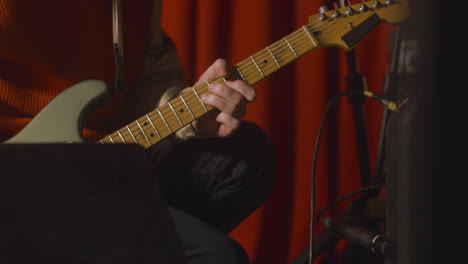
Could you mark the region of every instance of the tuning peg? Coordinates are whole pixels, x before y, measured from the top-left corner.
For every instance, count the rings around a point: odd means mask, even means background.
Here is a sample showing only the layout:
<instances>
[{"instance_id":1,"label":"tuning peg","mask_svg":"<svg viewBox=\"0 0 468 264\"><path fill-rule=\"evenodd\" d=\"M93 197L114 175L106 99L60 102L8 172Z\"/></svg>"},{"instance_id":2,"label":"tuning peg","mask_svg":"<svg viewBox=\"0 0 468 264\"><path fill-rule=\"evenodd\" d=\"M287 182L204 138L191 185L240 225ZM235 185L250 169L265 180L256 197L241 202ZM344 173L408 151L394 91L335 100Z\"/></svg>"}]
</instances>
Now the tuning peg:
<instances>
[{"instance_id":1,"label":"tuning peg","mask_svg":"<svg viewBox=\"0 0 468 264\"><path fill-rule=\"evenodd\" d=\"M381 3L377 0L375 0L373 3L372 7L375 9L377 9L381 7Z\"/></svg>"},{"instance_id":2,"label":"tuning peg","mask_svg":"<svg viewBox=\"0 0 468 264\"><path fill-rule=\"evenodd\" d=\"M349 7L346 9L346 15L348 16L352 16L355 12L353 8Z\"/></svg>"},{"instance_id":3,"label":"tuning peg","mask_svg":"<svg viewBox=\"0 0 468 264\"><path fill-rule=\"evenodd\" d=\"M337 18L341 16L341 13L337 10L335 10L332 14L332 18L336 19Z\"/></svg>"},{"instance_id":4,"label":"tuning peg","mask_svg":"<svg viewBox=\"0 0 468 264\"><path fill-rule=\"evenodd\" d=\"M363 13L367 11L368 10L368 6L364 4L361 4L359 8L359 11Z\"/></svg>"},{"instance_id":5,"label":"tuning peg","mask_svg":"<svg viewBox=\"0 0 468 264\"><path fill-rule=\"evenodd\" d=\"M325 6L320 6L318 12L319 10L319 13L323 14L324 13L330 10L329 9L328 7L324 5Z\"/></svg>"},{"instance_id":6,"label":"tuning peg","mask_svg":"<svg viewBox=\"0 0 468 264\"><path fill-rule=\"evenodd\" d=\"M330 9L326 6L322 6L319 8L319 12L320 14L319 19L320 21L324 21L328 19L328 18L324 13L328 11Z\"/></svg>"}]
</instances>

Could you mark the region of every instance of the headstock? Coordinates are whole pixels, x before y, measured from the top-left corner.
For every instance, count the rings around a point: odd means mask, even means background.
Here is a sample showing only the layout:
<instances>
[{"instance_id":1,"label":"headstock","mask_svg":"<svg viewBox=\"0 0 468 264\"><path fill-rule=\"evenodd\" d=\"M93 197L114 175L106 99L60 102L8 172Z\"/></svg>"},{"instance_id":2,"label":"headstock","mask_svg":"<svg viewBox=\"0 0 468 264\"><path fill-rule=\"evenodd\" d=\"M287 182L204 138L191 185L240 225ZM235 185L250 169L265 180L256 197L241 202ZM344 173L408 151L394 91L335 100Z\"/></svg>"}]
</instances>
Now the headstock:
<instances>
[{"instance_id":1,"label":"headstock","mask_svg":"<svg viewBox=\"0 0 468 264\"><path fill-rule=\"evenodd\" d=\"M354 47L378 24L383 21L392 24L396 24L405 20L409 14L409 6L407 0L373 0L320 13L309 17L309 22L308 27L313 33L319 42L321 46L336 46L348 50Z\"/></svg>"}]
</instances>

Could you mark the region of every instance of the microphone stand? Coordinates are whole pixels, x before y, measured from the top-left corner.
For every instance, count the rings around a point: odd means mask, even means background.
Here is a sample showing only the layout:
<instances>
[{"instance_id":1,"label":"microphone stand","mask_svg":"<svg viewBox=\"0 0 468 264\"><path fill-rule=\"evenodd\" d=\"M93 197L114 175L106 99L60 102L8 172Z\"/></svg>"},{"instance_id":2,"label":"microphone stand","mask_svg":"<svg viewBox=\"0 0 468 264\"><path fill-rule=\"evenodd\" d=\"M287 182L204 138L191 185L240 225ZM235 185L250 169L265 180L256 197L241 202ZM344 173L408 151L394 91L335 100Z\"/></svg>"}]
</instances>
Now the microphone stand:
<instances>
[{"instance_id":1,"label":"microphone stand","mask_svg":"<svg viewBox=\"0 0 468 264\"><path fill-rule=\"evenodd\" d=\"M360 172L361 184L363 187L371 185L372 181L371 176L368 155L368 148L366 130L365 126L363 109L362 105L364 101L364 97L359 94L357 95L350 95L348 101L352 106L356 138ZM346 81L347 89L349 91L364 91L364 78L357 70L357 63L355 51L354 49L347 52L347 59L349 71Z\"/></svg>"},{"instance_id":2,"label":"microphone stand","mask_svg":"<svg viewBox=\"0 0 468 264\"><path fill-rule=\"evenodd\" d=\"M396 245L388 239L378 233L379 226L377 222L365 216L364 212L368 199L379 195L379 190L375 191L371 191L366 194L354 199L345 211L342 216L332 217L330 223L327 227L314 241L312 248L313 256L316 256L331 246L338 238L343 238L348 242L343 253L343 263L360 263L375 262L375 257L379 257L383 256L394 259L396 253L395 251ZM384 181L382 169L383 165L383 138L387 120L390 113L386 108L383 112L377 154L376 177L372 180L370 169L366 129L364 120L363 103L364 99L362 95L351 95L348 102L352 105L360 172L361 186L366 187ZM347 91L364 91L365 78L358 71L355 48L347 52L347 59L349 71L346 79ZM382 91L384 95L388 93L392 97L393 86L396 72L396 59L398 59L400 39L399 27L397 27L392 53L390 71L386 74L384 86ZM308 247L289 264L308 264ZM375 253L374 255L367 258L369 252ZM344 3L342 0L341 4L343 7Z\"/></svg>"},{"instance_id":3,"label":"microphone stand","mask_svg":"<svg viewBox=\"0 0 468 264\"><path fill-rule=\"evenodd\" d=\"M346 245L343 257L345 263L375 263L383 260L380 257L384 256L388 259L394 259L396 255L396 245L391 241L379 233L379 226L378 222L364 215L364 209L368 199L378 197L380 188L369 192L362 196L357 198L361 200L351 213L344 216L332 217L331 226L342 237L351 242ZM361 185L364 187L385 182L383 170L384 156L384 139L386 126L390 113L388 109L383 109L377 153L375 178L372 180L369 166L366 137L362 107L363 97L355 96L349 100L353 105L353 110L358 148L361 180ZM382 94L393 100L395 99L395 88L394 86L397 73L396 66L400 48L400 29L397 25L393 41L390 66L385 78ZM347 77L347 86L348 90L364 91L364 79L357 71L356 59L354 50L347 53L348 64L350 72ZM375 254L369 255L369 250Z\"/></svg>"},{"instance_id":4,"label":"microphone stand","mask_svg":"<svg viewBox=\"0 0 468 264\"><path fill-rule=\"evenodd\" d=\"M359 162L361 186L366 187L372 185L372 179L370 174L370 170L367 147L367 139L362 105L364 100L363 96L359 95L351 95L348 102L352 105L356 136L357 147ZM329 225L325 230L313 243L312 248L313 255L316 256L321 252L330 247L338 238L342 237L348 240L348 236L344 235L343 230L349 231L349 228L344 228L345 225L340 224L338 225ZM355 51L354 49L347 52L347 57L349 72L346 78L347 89L350 91L364 91L364 77L358 72ZM368 196L364 195L357 198L353 201L351 206L346 209L345 215L353 220L353 227L357 225L368 228L370 226L370 222L362 216ZM347 244L344 254L344 264L348 259L350 263L364 263L363 261L368 251L357 244ZM308 247L290 264L303 264L308 262Z\"/></svg>"},{"instance_id":5,"label":"microphone stand","mask_svg":"<svg viewBox=\"0 0 468 264\"><path fill-rule=\"evenodd\" d=\"M359 167L360 171L361 186L364 187L370 186L372 182L368 154L368 149L366 129L364 119L363 107L364 97L360 95L351 95L348 101L352 106L357 147ZM355 49L347 52L347 59L349 72L346 78L347 91L364 91L364 78L358 71ZM347 243L343 255L344 263L364 263L363 261L366 255L366 250L355 244ZM363 216L363 211L364 207L361 206L353 210L356 215L352 218L357 218L360 225L367 227L371 224ZM364 197L360 199L366 200Z\"/></svg>"}]
</instances>

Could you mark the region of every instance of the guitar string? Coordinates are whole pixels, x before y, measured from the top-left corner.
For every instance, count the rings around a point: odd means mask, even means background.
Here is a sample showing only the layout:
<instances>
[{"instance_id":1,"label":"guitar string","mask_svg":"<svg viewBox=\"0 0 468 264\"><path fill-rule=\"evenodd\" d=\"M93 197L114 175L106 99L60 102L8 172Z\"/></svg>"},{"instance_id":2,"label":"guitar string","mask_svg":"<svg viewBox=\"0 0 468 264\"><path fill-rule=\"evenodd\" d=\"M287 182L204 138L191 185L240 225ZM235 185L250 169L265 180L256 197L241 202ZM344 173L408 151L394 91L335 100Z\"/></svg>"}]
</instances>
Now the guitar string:
<instances>
[{"instance_id":1,"label":"guitar string","mask_svg":"<svg viewBox=\"0 0 468 264\"><path fill-rule=\"evenodd\" d=\"M256 67L254 68L246 69L248 68L243 69L243 73L250 76L250 72L254 73L258 73L258 69ZM262 55L261 59L265 58L265 55L267 55L269 59L272 56L265 49L257 53ZM261 68L267 71L269 66L274 67L274 68L272 72L278 69L280 69L275 66L273 66L273 63L265 65L266 66ZM280 50L274 48L276 47L270 46L270 48L273 48L274 53L282 53L282 51ZM173 104L173 106L178 107L184 103L180 100L179 102L175 102L179 104ZM185 98L188 103L192 98L197 98L194 96L190 98ZM302 38L302 39L306 39L306 41L310 41L310 39L306 38L305 38L301 35L298 36ZM249 62L249 65L252 65L251 61L247 59L246 61ZM286 46L283 44L278 44L281 45L281 49L282 48ZM302 46L300 43L296 46ZM287 48L282 49L287 51ZM295 41L293 38L291 42ZM237 64L242 66L242 62L241 64ZM169 113L172 110L168 110ZM253 56L257 56L259 55L255 55Z\"/></svg>"},{"instance_id":2,"label":"guitar string","mask_svg":"<svg viewBox=\"0 0 468 264\"><path fill-rule=\"evenodd\" d=\"M325 32L329 35L334 35L336 31L325 31L334 26L337 30L341 30L335 26L340 23L343 24L354 18L358 18L355 16L353 17L345 17L349 19L345 21L342 19L332 19L330 18L326 21L322 21L318 20L318 19L306 25L304 25L310 34L314 35L313 34L314 29L321 29L320 31ZM306 41L311 41L310 37L309 37L307 32L304 31L301 26L301 28L292 33L286 37L293 45L295 35L299 35L301 37L305 37ZM284 45L284 38L280 40L269 46L270 48L275 45L278 44L285 48L284 50L290 50L287 45ZM253 57L261 53L265 55L261 58L271 57L271 54L267 51L267 47L256 54L253 55ZM256 66L251 64L250 60L247 59L237 65L241 67L244 64L249 64L256 69ZM335 23L329 23L331 22L337 22ZM320 25L319 28L316 27ZM324 23L328 23L324 25ZM315 46L315 42L313 45Z\"/></svg>"},{"instance_id":3,"label":"guitar string","mask_svg":"<svg viewBox=\"0 0 468 264\"><path fill-rule=\"evenodd\" d=\"M132 140L137 142L134 143L141 144L137 141L135 140L134 136L140 134L140 132L145 133L145 136L146 135L149 129L144 129L139 127L136 121L131 124L136 124L132 126L131 125L121 128L121 129L125 129L123 131L119 131L124 138L124 140L127 139L134 139ZM301 31L301 29L299 29L287 36L292 46L293 45L298 50L303 46L300 42L305 42L302 40L306 39L310 47L310 42L311 40L309 36L307 36L307 32ZM284 52L287 48L282 49L285 47L285 46L282 40L281 40L269 46L270 50L274 51L276 53L280 54ZM256 77L258 77L258 68L254 65L255 68L251 67L244 67L246 68L242 71L248 76L251 76L250 72L255 73L256 73ZM266 58L264 57L268 55L268 58L273 57L268 53L266 49L266 48L256 53L258 55L254 55L252 56L257 56L257 61L259 56L261 56L260 59ZM172 112L172 109L170 109L166 105L167 112L163 112L162 115L167 114L171 112L171 115L177 115ZM173 100L172 103L173 107L177 108L183 103L182 100L178 100L179 104L175 104ZM265 71L269 65L273 65L273 63L272 63L265 65L262 69ZM247 59L244 61L248 63L248 65L252 65L253 63ZM187 102L187 104L190 104L191 98L185 98ZM199 115L196 110L192 109L191 109L194 113L195 115ZM310 29L311 24L305 26L309 31ZM202 89L199 89L201 94L203 93L204 87L200 88ZM281 50L276 49L275 46L277 46L280 45ZM137 132L134 131L134 127L138 126L138 128ZM275 67L272 72L280 68ZM298 35L299 37L299 41L295 39ZM155 126L159 126L158 122L156 122ZM165 110L161 106L160 110ZM167 122L167 118L166 117L165 123L164 126ZM242 66L242 63L238 64L238 65ZM127 127L131 130L129 132L127 128ZM195 98L195 95L191 97ZM170 123L168 127L171 127ZM181 124L177 124L178 127ZM303 53L304 55L307 51ZM193 122L193 120L195 119L191 118ZM312 49L314 48L313 46ZM295 59L294 57L293 60ZM246 64L245 62L244 65ZM247 77L245 78L248 79ZM197 100L198 102L198 97Z\"/></svg>"},{"instance_id":4,"label":"guitar string","mask_svg":"<svg viewBox=\"0 0 468 264\"><path fill-rule=\"evenodd\" d=\"M260 61L266 58L273 58L267 48L270 48L273 54L277 53L278 54L284 53L285 50L288 50L282 42L284 41L284 38L272 44L251 56ZM308 42L310 47L311 40L307 33L301 28L286 36L289 42L298 50L303 47L302 43ZM133 135L128 131L127 126L119 129L119 131L123 137L125 141L135 141L132 137L136 135L139 136L141 132L147 134L149 129L140 129L136 121L135 121L128 125L129 129L132 131ZM258 78L259 71L256 65L251 61L249 56L249 58L236 65L236 66L240 68L244 65L248 66L241 70L244 76L250 76L255 73ZM337 24L350 22L336 19L333 21L337 23L331 23L323 27L322 31L324 31L328 28L332 27L336 27ZM274 67L270 73L270 74L281 68L275 67L273 63L265 64L261 69L267 73L268 67ZM321 21L310 23L304 26L309 32L313 31L311 26L326 22ZM180 99L176 101L172 99L173 107L177 109L184 103ZM171 108L166 105L161 107L160 111L164 106L167 111L161 113L164 115L170 113L174 115ZM200 101L194 96L183 97L188 105L192 99L196 99L196 101ZM204 108L201 112L191 108L192 111L195 116L199 116L205 113ZM161 126L162 122L165 127L165 124L163 120L156 122L155 126ZM206 87L201 87L199 90L200 94L203 94ZM326 31L326 34L333 35L335 31ZM298 56L298 57L308 52L308 50L302 54ZM191 121L190 122L196 119L191 118L190 117ZM280 45L280 49L275 48ZM288 63L280 65L282 67ZM292 60L296 59L295 55ZM355 17L347 17L352 19ZM117 133L116 131L110 135ZM134 143L140 144L138 141ZM141 116L138 120L143 118ZM106 136L102 139L105 140ZM201 104L199 103L200 107L201 109ZM177 126L180 126L179 122ZM135 132L135 127L136 129L137 132ZM311 43L314 45L316 43ZM312 49L316 47L315 45ZM260 80L264 78L262 77Z\"/></svg>"},{"instance_id":5,"label":"guitar string","mask_svg":"<svg viewBox=\"0 0 468 264\"><path fill-rule=\"evenodd\" d=\"M322 38L325 36L335 36L340 27L336 26L341 24L341 25L352 22L358 18L358 16L354 16L352 17L346 17L349 19L345 20L339 20L335 19L335 20L331 22L337 22L335 23L330 23L327 25L323 26L321 32L327 32L323 34ZM311 23L305 26L310 33L313 30L312 25L316 25L320 23L319 22L315 22L317 23ZM310 37L309 37L305 31L299 29L297 33L304 33L300 36L306 35L305 39L307 40L305 41L311 41ZM253 73L257 72L258 70L254 64L253 66L249 67L250 72ZM307 50L303 53L298 56L299 57L309 52L311 50ZM331 30L327 31L325 31L331 27L335 27L335 30ZM295 43L297 47L301 47L302 45ZM259 53L264 52L268 56L267 52L263 50ZM312 49L316 47L314 42L314 47L312 47ZM291 61L297 58L293 57ZM246 62L250 62L247 59ZM244 74L249 76L251 76L248 74ZM295 40L292 40L291 43ZM250 69L253 68L253 70ZM285 65L280 65L283 66Z\"/></svg>"},{"instance_id":6,"label":"guitar string","mask_svg":"<svg viewBox=\"0 0 468 264\"><path fill-rule=\"evenodd\" d=\"M283 39L287 38L291 45L301 49L302 45L296 42L296 36L300 37L302 42L310 42L312 41L309 35L310 33L312 36L315 26L331 21L315 21L304 26L308 32L304 31L302 27L284 38L278 41L257 53L252 56L258 60L258 61L262 61L266 58L272 58L271 54L268 52L267 48L274 48L275 45L280 45L283 49L278 52L276 51L272 53L275 54L276 52L280 55L286 51L292 52L291 48L284 44L286 41ZM258 72L257 67L252 63L250 59L247 59L237 65L240 68L247 63L247 67L244 68L244 71L248 71L252 73ZM322 26L322 31L324 31L331 27L336 26L336 23ZM246 76L252 77L247 73L243 75L248 79L250 79ZM306 50L306 51L299 55L298 57L308 52L310 50ZM290 62L289 60L287 63L283 64L280 63L281 67L282 67ZM312 43L313 48L317 47L316 43ZM264 68L265 69L270 66L267 64ZM297 58L294 56L291 61ZM310 46L312 45L304 45L306 46ZM275 56L277 58L281 56Z\"/></svg>"},{"instance_id":7,"label":"guitar string","mask_svg":"<svg viewBox=\"0 0 468 264\"><path fill-rule=\"evenodd\" d=\"M123 131L119 131L122 136L123 136L124 140L129 138L130 136L132 140L133 138L130 132L131 131L128 131L127 127L123 128L120 128L124 130ZM163 105L160 109L163 115L167 114L172 111L171 115L174 114L171 109L167 109L170 107L165 107L165 109ZM183 102L180 102L183 100L179 100L174 103L174 101L171 102L174 104L172 104L174 108L177 108L182 105ZM189 96L189 98L185 98L187 103L187 104L191 104L192 98L196 98L197 102L198 100L199 99L194 96ZM133 132L134 128L138 125L129 125L130 130ZM199 89L199 93L203 93L205 89L203 87ZM193 109L190 109L196 113L193 114L198 115L197 111ZM158 122L157 120L155 126L159 126ZM139 126L137 131L141 130ZM150 116L151 119L151 113L149 116ZM154 116L152 119L154 120ZM156 114L159 115L159 114L160 113ZM136 123L136 122L137 121L133 122Z\"/></svg>"},{"instance_id":8,"label":"guitar string","mask_svg":"<svg viewBox=\"0 0 468 264\"><path fill-rule=\"evenodd\" d=\"M294 41L293 37L297 35L303 39L308 39L307 33L303 32L302 28L297 30L291 34L287 36L291 37L291 38L288 39L292 42ZM245 64L249 63L247 64L253 69L244 69L244 73L245 71L247 75L250 72L255 73L259 70L251 62L249 59L244 59ZM311 30L313 25L324 23L323 21L317 21L317 20L313 22L304 26L309 29L309 33ZM263 54L267 56L268 58L272 56L270 55L268 51L267 53L266 48L257 53L258 54ZM272 48L276 44L281 45L281 48L286 47L284 44L277 44L282 42L282 40L280 40L269 46L268 47ZM331 24L322 28L326 29L332 26L335 26L335 24ZM270 65L267 65L263 68L261 69L265 69L271 65L273 64L268 64ZM274 51L281 54L282 50L278 51L279 50ZM299 47L303 45L297 44L298 48ZM237 66L242 66L242 62ZM284 48L283 50L288 50L288 48ZM304 35L305 33L307 37L302 36ZM294 34L296 33L302 33L300 34ZM263 55L262 58L266 58ZM168 110L169 113L172 110ZM333 35L335 34L331 34L329 35ZM342 22L345 23L346 21ZM334 19L329 19L332 20Z\"/></svg>"},{"instance_id":9,"label":"guitar string","mask_svg":"<svg viewBox=\"0 0 468 264\"><path fill-rule=\"evenodd\" d=\"M275 58L277 60L281 67L285 66L286 64L282 58L282 54L286 54L286 51L291 52L291 54L294 54L291 49L287 44L285 37L291 44L291 45L296 47L296 49L302 47L301 40L310 41L310 40L305 32L301 30L296 30L296 31L281 39L263 49L252 56L256 61L262 62L267 59L271 59ZM258 73L259 71L256 65L250 59L246 59L237 65L245 74L244 75L245 79L251 79L251 74ZM265 71L263 72L268 72L270 69L272 73L273 72L280 68L273 60L272 63L268 63L263 67L259 67ZM272 50L273 56L269 53L268 49ZM295 59L295 56L291 58Z\"/></svg>"},{"instance_id":10,"label":"guitar string","mask_svg":"<svg viewBox=\"0 0 468 264\"><path fill-rule=\"evenodd\" d=\"M140 128L135 120L132 124L136 125L130 125L120 129L118 130L124 129L123 131L119 131L123 137L125 141L132 139L135 143L140 144L139 142L135 140L135 136L140 134L140 132L147 134L149 129ZM303 46L301 42L307 41L309 45L311 40L307 33L299 29L287 36L290 43L298 50ZM269 46L270 50L278 54L284 53L285 50L288 50L288 48L282 48L286 46L281 39L275 43ZM251 76L250 72L256 73L256 77L258 77L258 67L254 66L256 68L248 67L244 67L243 71L247 76ZM266 48L256 53L258 55L252 55L257 57L262 56L261 59L268 55L268 59L272 57L269 53ZM182 100L178 100L178 105L173 99L172 104L174 108L177 108L183 103ZM166 106L167 111L161 113L164 115L170 113L173 115L177 115L172 112L172 109ZM274 64L272 63L266 65L262 68L265 72L269 66ZM188 104L190 104L191 98L185 98ZM195 115L199 115L195 109L191 109ZM199 89L201 94L202 94L205 87L201 87L203 88ZM246 61L250 65L254 64L247 59ZM279 45L282 50L277 49L275 46L277 46ZM275 67L272 72L276 71L279 67ZM159 122L156 122L155 126L160 126ZM168 117L165 121L161 120L166 125ZM134 131L134 128L138 126L137 132ZM310 30L310 24L305 26ZM164 110L164 106L159 109ZM299 41L296 40L297 37L299 37ZM191 97L196 98L197 100L199 99L194 96ZM237 65L242 66L242 63ZM128 131L127 127L131 130ZM295 57L291 59L295 60ZM171 127L170 123L168 127ZM181 124L177 124L178 127ZM148 141L152 142L148 138ZM194 120L192 117L192 121ZM143 142L147 143L146 141Z\"/></svg>"},{"instance_id":11,"label":"guitar string","mask_svg":"<svg viewBox=\"0 0 468 264\"><path fill-rule=\"evenodd\" d=\"M135 135L137 135L141 132L147 134L147 133L149 129L144 130L146 129L141 128L138 125L137 121L134 121L134 122L125 127L120 129L119 130L120 133L124 139L124 140L129 139L135 141ZM170 109L166 106L165 108L164 106L160 108L160 109L163 115L170 113L172 114L170 115L177 115ZM178 100L176 101L172 100L172 106L177 109L178 108L183 104L182 100ZM290 41L295 44L293 45L301 46L303 46L295 42L297 41L292 37L299 34L291 34L290 37ZM198 102L198 100L195 96L191 96L192 98L185 98L187 103L187 104L191 104L191 99L196 98ZM202 88L198 89L201 94L204 93L205 87L200 87ZM245 74L248 74L250 77L249 71L251 71L251 69L244 69ZM194 113L195 115L199 115L198 111L191 109ZM265 50L261 51L256 54L266 54ZM274 52L279 53L277 49L273 47ZM157 120L155 126L159 126L159 122ZM138 133L134 131L134 128L137 128ZM255 70L258 75L258 70L256 67ZM285 46L284 43L281 46L281 48ZM303 38L302 35L299 35L300 38ZM177 124L178 128L181 124ZM264 70L267 67L263 67ZM134 142L138 144L140 143L138 142ZM167 121L168 117L167 119L166 117L166 123ZM193 117L191 121L195 120L193 119ZM150 117L151 119L151 115L149 115ZM168 126L171 127L171 125ZM163 110L168 110L166 111Z\"/></svg>"},{"instance_id":12,"label":"guitar string","mask_svg":"<svg viewBox=\"0 0 468 264\"><path fill-rule=\"evenodd\" d=\"M316 21L304 26L310 32L303 32L302 28L297 30L286 37L296 48L300 48L304 46L295 39L298 35L300 39L299 41L307 40L305 41L312 41L308 35L312 30L311 26L321 23L325 23L322 21ZM248 64L248 67L243 67L242 71L246 76L250 76L255 73L257 78L259 69L248 59L247 59L237 65L240 69L243 65ZM274 53L279 54L285 53L283 52L289 49L283 44L284 38L267 47ZM266 48L251 56L255 59L262 61L261 60L272 57L269 51L268 53ZM264 71L268 71L271 64L273 67L273 63L264 65L261 69ZM177 108L183 103L181 99L178 103L174 104L174 102L172 102L173 107ZM173 111L166 106L167 111L161 113L164 115ZM332 24L323 28L325 29L336 25ZM190 104L191 97L185 100ZM280 67L276 68L271 71L271 73L275 71L280 68ZM274 46L280 46L280 49L278 49ZM281 67L287 64L280 64ZM127 130L123 131L125 135ZM134 126L129 128L136 128ZM307 51L302 54L308 53ZM311 43L314 45L316 43ZM275 56L276 58L280 56ZM247 80L250 79L246 77ZM129 131L129 136L131 136Z\"/></svg>"}]
</instances>

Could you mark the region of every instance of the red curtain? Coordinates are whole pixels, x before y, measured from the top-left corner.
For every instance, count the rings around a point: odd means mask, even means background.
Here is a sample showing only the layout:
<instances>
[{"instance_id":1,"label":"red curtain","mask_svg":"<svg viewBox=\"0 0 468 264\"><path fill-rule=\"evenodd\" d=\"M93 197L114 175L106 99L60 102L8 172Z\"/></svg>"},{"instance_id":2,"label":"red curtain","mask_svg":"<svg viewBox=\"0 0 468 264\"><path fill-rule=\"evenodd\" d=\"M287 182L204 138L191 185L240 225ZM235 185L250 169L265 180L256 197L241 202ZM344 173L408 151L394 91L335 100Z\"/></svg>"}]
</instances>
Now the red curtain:
<instances>
[{"instance_id":1,"label":"red curtain","mask_svg":"<svg viewBox=\"0 0 468 264\"><path fill-rule=\"evenodd\" d=\"M322 114L326 105L332 97L346 90L346 78L348 69L345 50L335 47L322 47L312 51L255 85L258 95L256 101L249 106L246 119L258 123L270 137L277 151L279 162L279 169L274 190L266 202L229 235L244 246L253 263L285 264L291 261L307 247L309 239L309 227L312 156ZM165 0L163 10L163 27L176 43L187 75L187 82L193 84L201 73L217 58L225 58L231 66L236 64L308 23L309 16L317 13L320 6L327 5L332 9L329 1L294 0L284 1L258 0L205 0L201 1ZM347 99L343 97L330 114L321 140L317 166L317 175L315 188L316 200L314 209L316 213L335 199L360 188L361 184L352 108ZM367 89L378 94L381 90L389 62L390 33L394 31L394 25L382 23L364 37L355 49L360 73L365 76ZM382 110L382 106L367 99L363 105L371 172L375 166ZM335 251L327 253L325 257L333 261L338 258L343 241L337 241ZM337 214L348 204L344 201L326 215ZM315 237L324 229L322 224L315 224ZM360 3L354 0L353 4Z\"/></svg>"}]
</instances>

